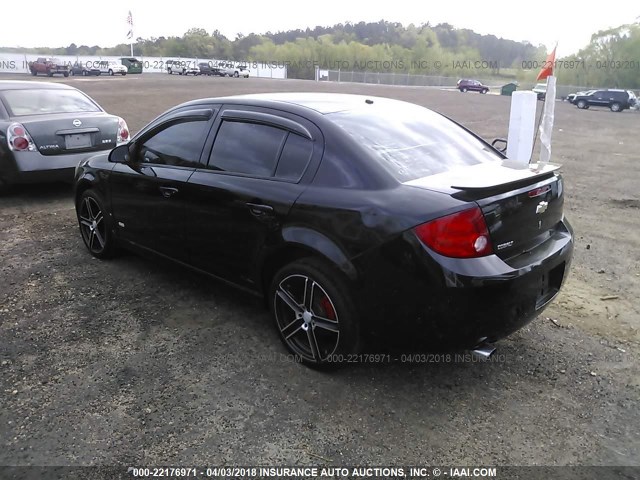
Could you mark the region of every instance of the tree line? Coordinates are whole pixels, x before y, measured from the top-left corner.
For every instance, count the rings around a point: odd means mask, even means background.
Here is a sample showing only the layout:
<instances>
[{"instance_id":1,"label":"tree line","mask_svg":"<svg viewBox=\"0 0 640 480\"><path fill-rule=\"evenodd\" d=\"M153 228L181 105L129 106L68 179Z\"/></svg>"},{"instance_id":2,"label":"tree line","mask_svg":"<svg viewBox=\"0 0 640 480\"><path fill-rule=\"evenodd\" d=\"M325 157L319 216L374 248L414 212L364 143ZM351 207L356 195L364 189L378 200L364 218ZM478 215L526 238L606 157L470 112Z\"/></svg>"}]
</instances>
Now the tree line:
<instances>
[{"instance_id":1,"label":"tree line","mask_svg":"<svg viewBox=\"0 0 640 480\"><path fill-rule=\"evenodd\" d=\"M182 57L287 64L289 78L314 79L316 64L319 68L467 77L486 79L516 80L526 83L534 82L538 70L531 65L544 62L547 53L545 47L477 33L468 29L458 29L446 23L434 25L427 23L406 25L382 20L378 22L361 22L260 34L239 35L231 41L218 30L208 31L202 28L191 28L183 36L137 38L134 45L134 54L138 56L169 57ZM640 26L638 22L593 34L590 43L576 54L558 60L556 72L560 84L590 87L617 87L640 88ZM17 50L54 55L129 56L130 46L124 43L113 47L103 47L71 44L67 47L22 49Z\"/></svg>"},{"instance_id":2,"label":"tree line","mask_svg":"<svg viewBox=\"0 0 640 480\"><path fill-rule=\"evenodd\" d=\"M330 66L342 64L354 70L382 71L444 75L463 75L490 76L501 75L501 69L510 67L530 58L544 58L544 47L476 33L467 29L457 29L447 23L432 26L428 23L404 26L400 23L382 21L369 23L363 22L285 31L274 33L239 35L232 41L215 29L211 34L203 28L191 28L181 37L136 38L133 54L140 56L213 58L239 61L262 62L288 62L288 77L313 79L316 69L308 63ZM122 43L114 47L91 46L74 44L59 48L18 48L25 53L34 52L53 55L82 55L125 56L130 54L130 45ZM491 61L492 71L474 72L466 63L479 60Z\"/></svg>"},{"instance_id":3,"label":"tree line","mask_svg":"<svg viewBox=\"0 0 640 480\"><path fill-rule=\"evenodd\" d=\"M640 89L640 23L634 23L598 32L592 35L590 43L576 54L564 58L556 66L556 75L559 83L566 85L576 85L588 87L625 88Z\"/></svg>"}]
</instances>

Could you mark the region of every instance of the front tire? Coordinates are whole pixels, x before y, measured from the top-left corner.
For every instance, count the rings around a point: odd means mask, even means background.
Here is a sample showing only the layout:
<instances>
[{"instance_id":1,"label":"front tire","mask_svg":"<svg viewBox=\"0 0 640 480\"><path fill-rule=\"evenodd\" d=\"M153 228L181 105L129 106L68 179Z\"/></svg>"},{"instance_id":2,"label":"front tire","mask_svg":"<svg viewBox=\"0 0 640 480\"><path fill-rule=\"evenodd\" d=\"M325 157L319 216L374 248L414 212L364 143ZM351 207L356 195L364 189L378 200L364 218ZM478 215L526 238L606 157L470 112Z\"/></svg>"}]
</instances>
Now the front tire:
<instances>
[{"instance_id":1,"label":"front tire","mask_svg":"<svg viewBox=\"0 0 640 480\"><path fill-rule=\"evenodd\" d=\"M82 238L87 248L92 255L98 258L103 259L112 257L115 251L115 243L111 229L109 218L104 209L105 203L100 195L95 191L90 189L83 192L76 206L76 210Z\"/></svg>"},{"instance_id":2,"label":"front tire","mask_svg":"<svg viewBox=\"0 0 640 480\"><path fill-rule=\"evenodd\" d=\"M486 89L484 89L480 91L481 94L485 94L489 91Z\"/></svg>"},{"instance_id":3,"label":"front tire","mask_svg":"<svg viewBox=\"0 0 640 480\"><path fill-rule=\"evenodd\" d=\"M304 363L314 367L329 367L346 360L345 356L359 350L360 338L357 312L349 293L351 289L344 275L326 262L313 258L299 260L285 266L277 272L273 279L269 293L269 301L274 320L282 341L288 350Z\"/></svg>"},{"instance_id":4,"label":"front tire","mask_svg":"<svg viewBox=\"0 0 640 480\"><path fill-rule=\"evenodd\" d=\"M621 111L621 107L620 103L615 102L610 105L610 110L613 112L619 112Z\"/></svg>"},{"instance_id":5,"label":"front tire","mask_svg":"<svg viewBox=\"0 0 640 480\"><path fill-rule=\"evenodd\" d=\"M576 104L577 108L581 109L585 109L586 107L586 101L582 100L579 100Z\"/></svg>"}]
</instances>

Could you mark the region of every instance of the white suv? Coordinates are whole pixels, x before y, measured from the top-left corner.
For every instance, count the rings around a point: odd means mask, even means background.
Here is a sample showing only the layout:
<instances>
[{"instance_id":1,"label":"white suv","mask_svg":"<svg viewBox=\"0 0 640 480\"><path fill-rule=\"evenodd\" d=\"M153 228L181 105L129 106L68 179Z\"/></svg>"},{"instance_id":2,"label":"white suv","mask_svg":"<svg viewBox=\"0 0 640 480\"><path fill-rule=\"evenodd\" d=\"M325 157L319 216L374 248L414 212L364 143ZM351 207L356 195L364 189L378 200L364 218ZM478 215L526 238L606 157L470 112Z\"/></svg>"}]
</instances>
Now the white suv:
<instances>
[{"instance_id":1,"label":"white suv","mask_svg":"<svg viewBox=\"0 0 640 480\"><path fill-rule=\"evenodd\" d=\"M236 78L240 77L249 78L249 69L245 66L236 66L230 62L222 62L217 65L217 67L219 70L219 75L222 76L236 77Z\"/></svg>"},{"instance_id":2,"label":"white suv","mask_svg":"<svg viewBox=\"0 0 640 480\"><path fill-rule=\"evenodd\" d=\"M116 74L126 75L128 71L127 67L114 61L100 61L98 67L101 74L107 74L112 76Z\"/></svg>"}]
</instances>

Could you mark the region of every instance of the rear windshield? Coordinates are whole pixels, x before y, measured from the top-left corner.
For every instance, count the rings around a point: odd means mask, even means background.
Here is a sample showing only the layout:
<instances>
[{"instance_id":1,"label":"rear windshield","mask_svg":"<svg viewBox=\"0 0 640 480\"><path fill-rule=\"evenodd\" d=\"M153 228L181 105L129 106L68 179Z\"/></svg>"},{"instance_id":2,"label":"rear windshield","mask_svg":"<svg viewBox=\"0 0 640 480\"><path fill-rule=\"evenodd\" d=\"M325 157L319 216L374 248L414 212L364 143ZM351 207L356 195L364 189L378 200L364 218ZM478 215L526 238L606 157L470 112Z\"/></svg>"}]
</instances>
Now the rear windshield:
<instances>
[{"instance_id":1,"label":"rear windshield","mask_svg":"<svg viewBox=\"0 0 640 480\"><path fill-rule=\"evenodd\" d=\"M11 116L19 116L64 113L91 112L98 112L102 110L85 95L77 90L49 89L31 89L29 90L6 90L1 93Z\"/></svg>"},{"instance_id":2,"label":"rear windshield","mask_svg":"<svg viewBox=\"0 0 640 480\"><path fill-rule=\"evenodd\" d=\"M493 149L450 120L425 108L408 104L399 107L395 104L389 108L381 108L374 111L360 110L331 113L327 116L353 137L355 141L371 152L376 160L400 182L405 182L451 170L457 167L468 166L491 161L503 160Z\"/></svg>"}]
</instances>

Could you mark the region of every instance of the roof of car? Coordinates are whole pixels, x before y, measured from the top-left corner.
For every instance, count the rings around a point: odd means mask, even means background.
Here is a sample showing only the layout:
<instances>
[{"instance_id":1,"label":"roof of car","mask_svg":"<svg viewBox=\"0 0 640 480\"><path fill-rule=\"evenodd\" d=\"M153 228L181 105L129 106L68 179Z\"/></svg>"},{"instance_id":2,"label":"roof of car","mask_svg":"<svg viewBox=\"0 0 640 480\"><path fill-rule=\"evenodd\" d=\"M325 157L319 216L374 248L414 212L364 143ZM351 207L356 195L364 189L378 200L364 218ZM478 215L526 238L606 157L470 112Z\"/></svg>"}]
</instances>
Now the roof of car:
<instances>
[{"instance_id":1,"label":"roof of car","mask_svg":"<svg viewBox=\"0 0 640 480\"><path fill-rule=\"evenodd\" d=\"M13 90L36 89L73 89L75 88L65 84L59 83L48 82L34 81L22 81L4 80L0 80L0 90Z\"/></svg>"},{"instance_id":2,"label":"roof of car","mask_svg":"<svg viewBox=\"0 0 640 480\"><path fill-rule=\"evenodd\" d=\"M321 114L326 114L355 109L360 108L368 104L374 104L384 102L405 103L401 101L380 97L350 94L321 93L299 92L288 92L286 93L272 93L250 94L225 97L208 99L207 100L226 103L245 103L248 101L253 101L274 106L285 104L294 105L316 111ZM188 103L202 103L202 99Z\"/></svg>"}]
</instances>

